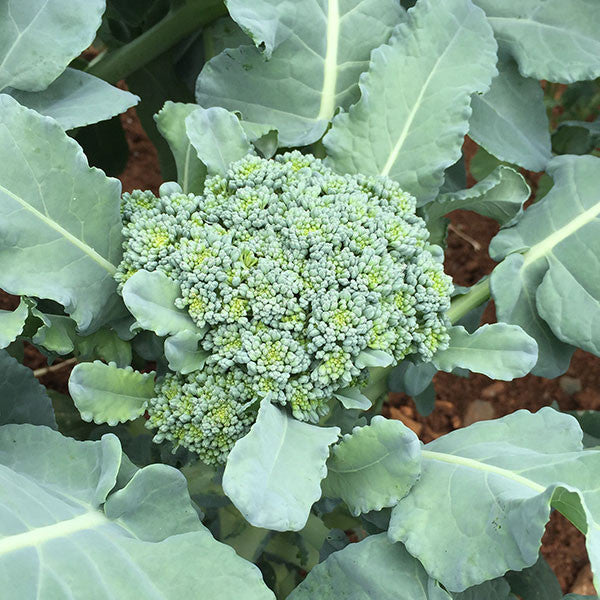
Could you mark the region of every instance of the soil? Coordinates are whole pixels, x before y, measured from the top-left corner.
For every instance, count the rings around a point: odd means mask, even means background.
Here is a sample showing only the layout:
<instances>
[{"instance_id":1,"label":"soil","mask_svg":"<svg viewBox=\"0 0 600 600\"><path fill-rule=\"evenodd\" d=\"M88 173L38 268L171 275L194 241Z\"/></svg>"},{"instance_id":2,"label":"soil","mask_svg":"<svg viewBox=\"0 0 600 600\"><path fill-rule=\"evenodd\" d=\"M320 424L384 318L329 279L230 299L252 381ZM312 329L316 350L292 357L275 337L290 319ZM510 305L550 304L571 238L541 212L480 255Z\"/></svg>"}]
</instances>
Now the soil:
<instances>
[{"instance_id":1,"label":"soil","mask_svg":"<svg viewBox=\"0 0 600 600\"><path fill-rule=\"evenodd\" d=\"M413 429L425 443L453 430L482 419L500 417L522 408L534 411L556 402L562 410L583 409L600 410L600 358L578 350L574 356L567 374L559 379L551 380L530 375L510 383L496 382L482 375L475 374L466 379L443 373L438 373L434 379L437 395L435 411L428 417L422 417L417 413L413 402L409 397L399 394L392 394L384 409L386 416L399 419ZM445 266L458 285L470 285L491 272L495 264L486 252L489 242L498 230L498 225L490 219L465 211L456 211L450 215L452 226L449 232ZM542 552L556 573L565 592L594 593L583 536L558 513L553 513L543 540ZM121 116L130 148L130 158L121 178L124 191L140 188L157 190L161 182L156 152L141 127L133 109ZM66 394L69 367L40 377L41 384ZM46 360L35 348L27 346L24 363L34 370L46 366ZM15 309L19 299L0 290L0 309ZM464 149L468 164L477 147L467 138ZM491 303L484 314L483 322L494 322L494 310ZM538 178L538 174L524 173L534 191ZM474 182L470 176L467 183L472 186Z\"/></svg>"}]
</instances>

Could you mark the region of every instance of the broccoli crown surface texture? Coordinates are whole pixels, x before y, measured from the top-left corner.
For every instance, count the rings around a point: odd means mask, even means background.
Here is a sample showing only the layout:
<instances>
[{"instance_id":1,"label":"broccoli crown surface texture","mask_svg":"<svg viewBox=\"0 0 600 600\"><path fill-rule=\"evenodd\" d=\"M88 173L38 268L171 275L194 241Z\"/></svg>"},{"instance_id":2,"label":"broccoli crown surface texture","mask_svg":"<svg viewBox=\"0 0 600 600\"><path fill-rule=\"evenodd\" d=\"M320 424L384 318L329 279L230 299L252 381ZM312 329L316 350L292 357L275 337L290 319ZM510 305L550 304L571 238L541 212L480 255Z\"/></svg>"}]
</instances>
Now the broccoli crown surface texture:
<instances>
[{"instance_id":1,"label":"broccoli crown surface texture","mask_svg":"<svg viewBox=\"0 0 600 600\"><path fill-rule=\"evenodd\" d=\"M313 156L292 152L269 160L250 155L232 165L225 176L215 175L207 178L202 196L174 192L158 198L148 191L123 195L124 256L116 278L121 286L136 270L159 270L180 284L179 307L187 310L198 326L207 329L200 345L209 355L202 370L188 375L170 374L157 382L156 397L149 403L149 426L159 428L155 441L166 439L195 451L208 463L223 462L235 441L246 433L255 418L259 400L269 392L272 401L288 406L295 418L316 423L327 411L333 392L365 383L369 355L386 353L395 363L412 353L426 360L448 343L446 312L449 307L452 283L444 273L437 253L427 244L428 232L422 219L415 214L415 199L387 177L337 174Z\"/></svg>"}]
</instances>

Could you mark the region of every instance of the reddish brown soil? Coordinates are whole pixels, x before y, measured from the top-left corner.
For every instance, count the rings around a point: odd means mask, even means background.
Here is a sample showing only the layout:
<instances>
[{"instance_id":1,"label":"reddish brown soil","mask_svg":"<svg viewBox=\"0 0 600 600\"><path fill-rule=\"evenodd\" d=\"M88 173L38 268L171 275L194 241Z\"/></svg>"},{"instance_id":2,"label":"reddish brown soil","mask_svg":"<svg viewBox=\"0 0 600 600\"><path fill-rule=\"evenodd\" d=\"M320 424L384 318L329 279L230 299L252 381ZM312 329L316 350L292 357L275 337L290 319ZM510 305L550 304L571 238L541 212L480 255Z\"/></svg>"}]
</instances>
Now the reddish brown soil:
<instances>
[{"instance_id":1,"label":"reddish brown soil","mask_svg":"<svg viewBox=\"0 0 600 600\"><path fill-rule=\"evenodd\" d=\"M560 379L550 380L531 375L509 383L495 382L480 374L465 379L442 373L436 375L435 382L437 397L435 412L425 418L419 416L411 399L399 394L393 394L384 409L386 415L404 421L426 442L481 418L500 417L521 408L533 411L557 401L561 409L589 409L600 410L600 359L584 352L576 351L567 375L580 382L581 389L571 395L564 391ZM446 269L460 286L473 284L493 269L494 263L487 254L487 246L499 227L492 220L465 211L457 211L451 215L453 228L449 232ZM593 593L583 536L558 514L554 514L543 540L543 553L557 574L565 592ZM140 188L156 190L161 182L156 152L139 125L134 109L130 109L122 118L130 148L130 159L121 177L124 191ZM52 388L65 393L69 370L65 369L40 378L41 382ZM25 363L33 369L46 365L45 359L33 347L27 347ZM0 292L0 308L9 309L15 308L18 300ZM465 146L467 161L472 157L476 149L475 144L467 139ZM484 321L493 321L494 311L491 305L484 315ZM526 177L535 190L536 174L526 173ZM469 177L469 186L474 183Z\"/></svg>"}]
</instances>

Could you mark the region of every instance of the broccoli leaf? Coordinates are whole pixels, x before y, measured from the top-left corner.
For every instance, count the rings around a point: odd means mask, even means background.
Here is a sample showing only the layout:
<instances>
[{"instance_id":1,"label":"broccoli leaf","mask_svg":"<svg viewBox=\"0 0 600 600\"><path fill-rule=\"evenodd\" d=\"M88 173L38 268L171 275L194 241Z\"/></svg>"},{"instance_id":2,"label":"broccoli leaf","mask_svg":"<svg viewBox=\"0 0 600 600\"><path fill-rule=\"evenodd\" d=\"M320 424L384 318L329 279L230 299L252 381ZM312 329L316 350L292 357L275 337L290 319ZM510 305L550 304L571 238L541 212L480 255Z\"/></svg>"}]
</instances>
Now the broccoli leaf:
<instances>
[{"instance_id":1,"label":"broccoli leaf","mask_svg":"<svg viewBox=\"0 0 600 600\"><path fill-rule=\"evenodd\" d=\"M462 326L451 327L448 331L450 336L449 348L436 352L432 361L439 370L450 372L457 368L468 369L473 372L482 373L491 378L508 381L521 377L530 372L537 362L538 353L536 341L519 327L502 323L483 325L471 334Z\"/></svg>"},{"instance_id":2,"label":"broccoli leaf","mask_svg":"<svg viewBox=\"0 0 600 600\"><path fill-rule=\"evenodd\" d=\"M146 373L139 373L130 367L123 369L118 368L112 363L107 365L98 361L77 364L71 374L69 381L69 391L77 408L81 414L82 419L87 422L93 421L98 424L107 423L112 426L120 422L126 422L141 416L146 408L147 401L154 396L154 372Z\"/></svg>"},{"instance_id":3,"label":"broccoli leaf","mask_svg":"<svg viewBox=\"0 0 600 600\"><path fill-rule=\"evenodd\" d=\"M68 137L58 123L20 105L8 95L0 95L0 179L0 286L10 293L52 299L62 304L82 330L94 329L101 325L118 300L113 276L121 256L120 183L105 176L101 171L89 167L80 147Z\"/></svg>"},{"instance_id":4,"label":"broccoli leaf","mask_svg":"<svg viewBox=\"0 0 600 600\"><path fill-rule=\"evenodd\" d=\"M25 92L12 89L4 90L21 104L35 110L41 114L54 118L66 130L87 125L108 119L123 112L139 102L139 97L115 87L96 77L75 69L69 68L43 92Z\"/></svg>"},{"instance_id":5,"label":"broccoli leaf","mask_svg":"<svg viewBox=\"0 0 600 600\"><path fill-rule=\"evenodd\" d=\"M550 162L548 169L556 184L543 199L530 207L516 225L499 233L490 243L490 255L496 260L507 257L492 273L490 282L499 320L519 325L539 343L539 361L532 373L547 377L557 376L566 370L573 350L572 346L577 346L600 356L600 281L597 275L600 265L600 198L598 194L600 158L589 156L558 156Z\"/></svg>"},{"instance_id":6,"label":"broccoli leaf","mask_svg":"<svg viewBox=\"0 0 600 600\"><path fill-rule=\"evenodd\" d=\"M244 120L275 126L279 132L280 144L285 147L306 145L314 142L322 136L337 107L346 108L358 99L358 77L367 67L372 49L387 41L394 26L402 19L403 11L396 0L350 0L342 3L337 0L298 0L292 3L269 0L251 3L229 0L228 5L231 15L258 43L265 42L266 53L272 52L269 58L254 46L245 45L235 49L227 49L207 63L197 79L196 96L199 104L206 107L219 106L242 113Z\"/></svg>"},{"instance_id":7,"label":"broccoli leaf","mask_svg":"<svg viewBox=\"0 0 600 600\"><path fill-rule=\"evenodd\" d=\"M152 331L161 336L176 334L182 331L198 331L198 327L186 311L175 306L175 300L180 297L180 285L160 271L149 272L141 269L127 280L122 291L123 299L128 309L142 328Z\"/></svg>"},{"instance_id":8,"label":"broccoli leaf","mask_svg":"<svg viewBox=\"0 0 600 600\"><path fill-rule=\"evenodd\" d=\"M198 342L204 337L202 333L191 331L182 331L172 336L166 338L164 344L164 352L170 369L183 374L187 374L202 368L209 353L198 349Z\"/></svg>"},{"instance_id":9,"label":"broccoli leaf","mask_svg":"<svg viewBox=\"0 0 600 600\"><path fill-rule=\"evenodd\" d=\"M485 10L501 48L511 53L518 63L520 71L524 76L556 82L567 83L587 79L593 79L600 76L600 14L596 0L546 0L542 3L538 0L472 0L479 6Z\"/></svg>"},{"instance_id":10,"label":"broccoli leaf","mask_svg":"<svg viewBox=\"0 0 600 600\"><path fill-rule=\"evenodd\" d=\"M0 569L6 578L10 572L11 586L3 592L7 600L31 598L78 597L100 600L110 597L126 600L143 597L159 600L172 600L195 597L200 588L208 599L231 600L242 597L249 600L273 600L274 596L264 584L259 569L235 555L233 549L217 542L201 523L191 503L185 478L177 469L157 463L136 471L122 451L115 435L105 435L100 441L82 442L67 438L46 428L27 425L9 425L0 429L0 467L4 476L0 503L4 522L10 525L0 537Z\"/></svg>"},{"instance_id":11,"label":"broccoli leaf","mask_svg":"<svg viewBox=\"0 0 600 600\"><path fill-rule=\"evenodd\" d=\"M242 158L251 151L251 146L237 117L232 113L220 107L214 107L207 109L199 107L185 118L186 134L194 147L198 157L207 168L209 174L225 174L229 168L229 164Z\"/></svg>"},{"instance_id":12,"label":"broccoli leaf","mask_svg":"<svg viewBox=\"0 0 600 600\"><path fill-rule=\"evenodd\" d=\"M190 114L198 109L198 105L187 103L175 103L168 100L161 110L154 116L159 132L167 141L176 163L178 181L184 193L202 193L203 185L207 172L206 167L198 157L197 153L188 136L186 129L186 119Z\"/></svg>"},{"instance_id":13,"label":"broccoli leaf","mask_svg":"<svg viewBox=\"0 0 600 600\"><path fill-rule=\"evenodd\" d=\"M92 43L101 21L101 17L105 9L105 0L30 0L26 2L19 0L6 0L0 4L0 38L2 42L0 49L0 92L7 87L33 92L45 89L64 71L68 64Z\"/></svg>"},{"instance_id":14,"label":"broccoli leaf","mask_svg":"<svg viewBox=\"0 0 600 600\"><path fill-rule=\"evenodd\" d=\"M13 311L0 310L0 348L5 348L13 342L22 332L29 312L27 303L22 298L17 308Z\"/></svg>"},{"instance_id":15,"label":"broccoli leaf","mask_svg":"<svg viewBox=\"0 0 600 600\"><path fill-rule=\"evenodd\" d=\"M432 579L428 575L421 565L410 555L402 545L391 543L384 533L370 536L358 543L350 544L343 549L333 553L322 563L313 568L307 576L288 598L292 600L336 600L341 598L389 600L451 600L451 596L446 592Z\"/></svg>"},{"instance_id":16,"label":"broccoli leaf","mask_svg":"<svg viewBox=\"0 0 600 600\"><path fill-rule=\"evenodd\" d=\"M423 215L431 232L430 241L439 244L443 242L446 232L446 226L448 222L443 216L456 209L470 210L494 219L502 225L508 225L521 214L523 205L530 195L530 189L522 176L513 169L504 165L500 165L489 175L471 188L449 193L441 194L432 202L422 208Z\"/></svg>"},{"instance_id":17,"label":"broccoli leaf","mask_svg":"<svg viewBox=\"0 0 600 600\"><path fill-rule=\"evenodd\" d=\"M421 205L434 199L444 179L444 170L459 159L470 116L470 97L474 92L486 92L496 71L496 42L483 12L468 0L421 0L409 13L409 21L398 26L391 41L373 52L369 70L360 80L362 98L346 113L338 114L324 140L333 167L341 172L388 175L399 182L403 189L415 195Z\"/></svg>"},{"instance_id":18,"label":"broccoli leaf","mask_svg":"<svg viewBox=\"0 0 600 600\"><path fill-rule=\"evenodd\" d=\"M120 367L127 367L131 362L132 356L131 345L127 342L120 339L115 331L107 327L103 327L88 336L82 336L77 334L75 322L71 318L61 315L45 314L34 308L32 313L44 322L32 338L32 342L50 352L59 355L65 355L73 353L80 359L89 360L100 358L108 362L113 361Z\"/></svg>"},{"instance_id":19,"label":"broccoli leaf","mask_svg":"<svg viewBox=\"0 0 600 600\"><path fill-rule=\"evenodd\" d=\"M369 426L355 428L351 434L345 435L340 443L333 447L331 455L327 463L327 476L322 485L324 495L331 498L342 498L354 516L371 511L393 506L408 493L418 478L421 470L420 443L416 435L400 421L390 420L375 415Z\"/></svg>"},{"instance_id":20,"label":"broccoli leaf","mask_svg":"<svg viewBox=\"0 0 600 600\"><path fill-rule=\"evenodd\" d=\"M516 64L510 60L500 60L498 64L499 74L492 82L490 90L484 95L474 95L471 102L473 113L470 120L469 136L489 152L503 161L515 164L533 171L543 171L552 156L548 120L544 103L544 94L538 80L525 78L519 74Z\"/></svg>"},{"instance_id":21,"label":"broccoli leaf","mask_svg":"<svg viewBox=\"0 0 600 600\"><path fill-rule=\"evenodd\" d=\"M282 410L272 405L268 396L261 402L257 420L247 435L236 442L228 458L223 477L223 488L226 494L251 525L278 531L299 531L305 526L311 507L321 496L320 482L327 475L326 462L329 455L329 446L337 440L340 431L338 427L323 428L299 421L290 417Z\"/></svg>"},{"instance_id":22,"label":"broccoli leaf","mask_svg":"<svg viewBox=\"0 0 600 600\"><path fill-rule=\"evenodd\" d=\"M36 425L46 425L55 429L56 423L51 402L44 387L40 385L30 369L22 365L5 351L0 350L0 416L0 425L30 423Z\"/></svg>"},{"instance_id":23,"label":"broccoli leaf","mask_svg":"<svg viewBox=\"0 0 600 600\"><path fill-rule=\"evenodd\" d=\"M582 433L575 419L545 407L536 414L521 410L500 419L478 423L446 435L423 447L421 477L406 497L393 508L388 534L392 540L405 542L408 551L423 564L428 573L451 591L457 592L502 575L509 570L521 570L534 564L538 557L540 543L552 507L557 508L582 531L587 531L587 549L595 574L600 570L600 499L597 483L600 472L600 452L582 449Z\"/></svg>"}]
</instances>

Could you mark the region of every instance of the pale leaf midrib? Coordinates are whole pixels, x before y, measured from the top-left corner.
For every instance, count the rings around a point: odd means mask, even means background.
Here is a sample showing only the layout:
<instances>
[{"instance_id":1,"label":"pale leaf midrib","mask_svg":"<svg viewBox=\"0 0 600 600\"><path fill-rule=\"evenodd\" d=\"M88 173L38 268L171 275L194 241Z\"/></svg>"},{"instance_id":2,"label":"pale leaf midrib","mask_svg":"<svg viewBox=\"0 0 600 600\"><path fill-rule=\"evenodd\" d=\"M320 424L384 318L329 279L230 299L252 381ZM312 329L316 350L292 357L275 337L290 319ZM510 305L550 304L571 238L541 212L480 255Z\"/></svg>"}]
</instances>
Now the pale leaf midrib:
<instances>
[{"instance_id":1,"label":"pale leaf midrib","mask_svg":"<svg viewBox=\"0 0 600 600\"><path fill-rule=\"evenodd\" d=\"M543 493L547 488L533 481L506 469L461 456L426 450L422 450L422 458L425 460L434 460L468 468L488 473L492 473L513 481L529 488L539 493Z\"/></svg>"},{"instance_id":2,"label":"pale leaf midrib","mask_svg":"<svg viewBox=\"0 0 600 600\"><path fill-rule=\"evenodd\" d=\"M57 223L43 214L18 196L0 184L0 192L4 193L11 198L25 209L30 212L47 226L59 233L62 237L88 256L111 275L115 274L117 270L115 266L91 247L80 240Z\"/></svg>"},{"instance_id":3,"label":"pale leaf midrib","mask_svg":"<svg viewBox=\"0 0 600 600\"><path fill-rule=\"evenodd\" d=\"M95 529L110 522L102 512L95 510L84 513L73 518L18 534L5 537L0 540L0 556L8 554L24 548L31 547L38 548L46 542L58 538L63 538L83 530Z\"/></svg>"},{"instance_id":4,"label":"pale leaf midrib","mask_svg":"<svg viewBox=\"0 0 600 600\"><path fill-rule=\"evenodd\" d=\"M551 253L552 249L558 244L592 221L594 219L600 215L600 202L580 214L561 228L555 231L550 235L530 248L525 254L525 259L523 263L522 269L524 269L530 264L541 258L546 256Z\"/></svg>"},{"instance_id":5,"label":"pale leaf midrib","mask_svg":"<svg viewBox=\"0 0 600 600\"><path fill-rule=\"evenodd\" d=\"M455 32L452 38L438 57L430 72L422 86L418 96L407 118L402 131L381 172L381 175L388 176L396 161L410 131L414 120L421 107L421 104L427 90L442 60L445 56L458 36L459 32L463 30L464 26L462 22ZM404 40L396 40L397 44L402 41L407 42Z\"/></svg>"},{"instance_id":6,"label":"pale leaf midrib","mask_svg":"<svg viewBox=\"0 0 600 600\"><path fill-rule=\"evenodd\" d=\"M326 45L326 53L324 62L323 83L320 110L316 120L330 120L335 110L335 92L337 83L338 69L338 52L340 23L339 4L339 0L328 0L327 30Z\"/></svg>"}]
</instances>

